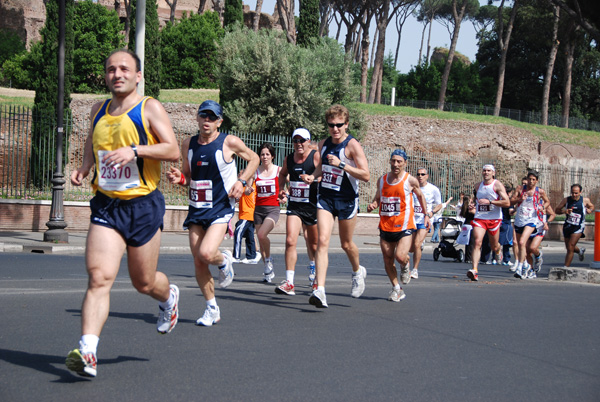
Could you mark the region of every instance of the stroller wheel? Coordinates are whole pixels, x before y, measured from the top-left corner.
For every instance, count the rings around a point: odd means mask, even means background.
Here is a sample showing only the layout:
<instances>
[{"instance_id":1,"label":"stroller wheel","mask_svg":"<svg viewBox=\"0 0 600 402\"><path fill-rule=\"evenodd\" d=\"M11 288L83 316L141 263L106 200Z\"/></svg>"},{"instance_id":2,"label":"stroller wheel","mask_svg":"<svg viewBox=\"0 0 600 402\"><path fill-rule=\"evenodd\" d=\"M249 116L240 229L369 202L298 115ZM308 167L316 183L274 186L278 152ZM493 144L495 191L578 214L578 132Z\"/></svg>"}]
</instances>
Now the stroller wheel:
<instances>
[{"instance_id":1,"label":"stroller wheel","mask_svg":"<svg viewBox=\"0 0 600 402\"><path fill-rule=\"evenodd\" d=\"M461 249L458 250L458 254L457 261L459 262L463 262L464 260L464 251Z\"/></svg>"},{"instance_id":2,"label":"stroller wheel","mask_svg":"<svg viewBox=\"0 0 600 402\"><path fill-rule=\"evenodd\" d=\"M440 254L440 250L439 248L435 248L433 251L433 257L435 261L438 261Z\"/></svg>"}]
</instances>

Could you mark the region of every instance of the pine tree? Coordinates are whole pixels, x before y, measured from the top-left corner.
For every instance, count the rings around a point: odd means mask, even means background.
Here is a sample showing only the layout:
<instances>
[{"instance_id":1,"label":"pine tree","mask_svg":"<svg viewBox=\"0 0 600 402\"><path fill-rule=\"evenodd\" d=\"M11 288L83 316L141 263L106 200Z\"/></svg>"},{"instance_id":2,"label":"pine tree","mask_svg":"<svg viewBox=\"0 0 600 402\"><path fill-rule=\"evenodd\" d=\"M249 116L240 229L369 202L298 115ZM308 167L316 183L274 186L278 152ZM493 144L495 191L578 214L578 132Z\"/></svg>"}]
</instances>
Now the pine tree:
<instances>
[{"instance_id":1,"label":"pine tree","mask_svg":"<svg viewBox=\"0 0 600 402\"><path fill-rule=\"evenodd\" d=\"M30 163L30 175L33 185L40 188L44 188L49 185L53 175L56 156L55 142L58 92L58 55L59 17L58 0L49 0L45 2L46 8L46 22L40 33L42 38L41 43L41 53L35 60L35 78L34 87L36 92L33 110L32 139L32 147ZM65 147L68 143L69 126L71 85L70 78L73 72L72 56L73 52L73 18L74 0L65 0L65 55L64 78L64 120L65 124L64 141ZM69 154L63 150L65 157Z\"/></svg>"},{"instance_id":2,"label":"pine tree","mask_svg":"<svg viewBox=\"0 0 600 402\"><path fill-rule=\"evenodd\" d=\"M145 35L145 47L144 64L143 68L144 72L144 94L158 99L160 91L161 81L161 60L160 37L159 24L156 0L146 0ZM135 37L136 21L135 21L137 1L131 0L130 29L129 42L128 47L131 51L135 51Z\"/></svg>"},{"instance_id":3,"label":"pine tree","mask_svg":"<svg viewBox=\"0 0 600 402\"><path fill-rule=\"evenodd\" d=\"M243 15L242 0L225 0L224 21L224 27L226 28L233 25L237 22L243 25Z\"/></svg>"},{"instance_id":4,"label":"pine tree","mask_svg":"<svg viewBox=\"0 0 600 402\"><path fill-rule=\"evenodd\" d=\"M319 7L319 0L304 0L300 2L300 13L298 27L297 44L304 47L309 46L311 42L319 37L319 32L320 24L319 20L320 16Z\"/></svg>"}]
</instances>

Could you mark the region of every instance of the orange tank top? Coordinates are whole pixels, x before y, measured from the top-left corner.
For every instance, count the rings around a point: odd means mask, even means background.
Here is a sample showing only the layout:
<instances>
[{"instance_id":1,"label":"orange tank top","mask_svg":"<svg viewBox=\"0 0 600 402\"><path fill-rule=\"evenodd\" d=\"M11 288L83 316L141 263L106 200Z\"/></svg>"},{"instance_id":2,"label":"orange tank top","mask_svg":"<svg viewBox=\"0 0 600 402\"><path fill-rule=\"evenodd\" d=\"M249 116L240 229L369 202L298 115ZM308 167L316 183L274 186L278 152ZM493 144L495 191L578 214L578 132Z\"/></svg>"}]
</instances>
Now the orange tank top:
<instances>
[{"instance_id":1,"label":"orange tank top","mask_svg":"<svg viewBox=\"0 0 600 402\"><path fill-rule=\"evenodd\" d=\"M413 196L408 179L410 176L406 171L399 182L394 184L389 184L387 179L388 174L384 175L380 180L381 195L379 208L380 220L379 228L384 231L389 232L398 232L411 229L415 229Z\"/></svg>"}]
</instances>

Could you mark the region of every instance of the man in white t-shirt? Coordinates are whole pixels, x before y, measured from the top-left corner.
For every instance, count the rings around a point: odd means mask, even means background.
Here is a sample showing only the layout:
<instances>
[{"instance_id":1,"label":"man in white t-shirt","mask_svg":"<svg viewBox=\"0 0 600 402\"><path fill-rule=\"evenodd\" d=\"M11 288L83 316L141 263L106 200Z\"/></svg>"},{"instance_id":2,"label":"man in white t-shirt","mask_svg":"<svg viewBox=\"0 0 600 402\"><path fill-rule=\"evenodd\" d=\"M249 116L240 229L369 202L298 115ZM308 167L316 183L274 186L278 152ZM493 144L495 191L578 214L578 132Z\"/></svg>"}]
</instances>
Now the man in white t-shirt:
<instances>
[{"instance_id":1,"label":"man in white t-shirt","mask_svg":"<svg viewBox=\"0 0 600 402\"><path fill-rule=\"evenodd\" d=\"M413 254L413 269L410 274L410 277L403 277L401 278L404 283L408 283L411 278L418 279L418 268L420 263L422 252L422 245L427 234L430 229L430 224L432 216L442 208L441 194L439 188L428 182L429 175L426 168L421 167L417 169L416 177L419 183L421 191L424 195L427 203L426 207L422 207L416 197L414 198L415 222L417 229L413 237L413 243L410 250ZM425 215L429 216L430 221L425 223Z\"/></svg>"}]
</instances>

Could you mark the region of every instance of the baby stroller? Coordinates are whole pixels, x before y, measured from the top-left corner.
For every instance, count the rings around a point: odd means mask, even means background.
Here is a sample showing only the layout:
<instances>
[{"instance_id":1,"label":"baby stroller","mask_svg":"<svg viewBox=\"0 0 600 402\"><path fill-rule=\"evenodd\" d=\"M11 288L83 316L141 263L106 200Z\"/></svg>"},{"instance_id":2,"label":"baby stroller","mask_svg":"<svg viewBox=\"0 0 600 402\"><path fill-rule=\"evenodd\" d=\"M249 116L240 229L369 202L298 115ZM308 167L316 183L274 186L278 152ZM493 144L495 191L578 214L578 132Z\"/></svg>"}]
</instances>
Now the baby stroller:
<instances>
[{"instance_id":1,"label":"baby stroller","mask_svg":"<svg viewBox=\"0 0 600 402\"><path fill-rule=\"evenodd\" d=\"M442 227L440 234L440 242L437 247L433 251L433 257L435 261L438 261L440 255L447 258L452 258L458 262L464 262L464 251L455 247L457 239L461 232L462 223L454 218L443 218Z\"/></svg>"}]
</instances>

